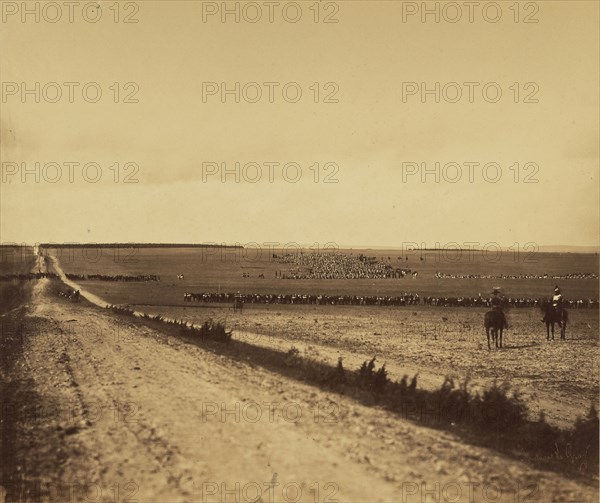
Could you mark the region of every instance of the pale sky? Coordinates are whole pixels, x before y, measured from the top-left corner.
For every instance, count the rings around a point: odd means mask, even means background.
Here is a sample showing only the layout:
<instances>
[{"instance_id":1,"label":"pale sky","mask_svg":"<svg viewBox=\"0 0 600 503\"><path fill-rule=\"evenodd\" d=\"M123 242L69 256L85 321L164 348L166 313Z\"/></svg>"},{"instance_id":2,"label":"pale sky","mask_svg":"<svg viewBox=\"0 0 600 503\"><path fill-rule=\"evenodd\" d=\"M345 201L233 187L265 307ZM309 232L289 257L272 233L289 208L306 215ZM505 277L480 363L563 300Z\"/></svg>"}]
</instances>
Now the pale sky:
<instances>
[{"instance_id":1,"label":"pale sky","mask_svg":"<svg viewBox=\"0 0 600 503\"><path fill-rule=\"evenodd\" d=\"M83 20L83 2L74 9L74 23L69 23L66 5L58 23L46 22L54 11L40 12L40 20L6 12L2 22L0 71L4 89L1 106L1 155L2 165L0 242L17 242L333 242L347 245L400 246L405 242L477 242L597 245L599 241L599 3L595 1L541 1L534 15L523 7L517 24L511 2L501 2L502 16L497 23L486 22L477 8L469 24L465 5L461 21L435 23L431 15L423 24L418 13L404 21L402 1L339 1L334 23L313 22L315 1L299 2L303 16L296 24L284 21L279 5L270 24L265 2L256 2L263 10L263 18L255 23L212 15L204 23L201 1L137 1L136 23L114 23L113 1L100 1L102 17L96 24ZM203 82L259 83L264 95L258 103L222 101L219 95L202 98ZM457 103L421 101L421 94L403 97L403 83L459 83L464 96ZM236 162L262 164L263 178L257 184L213 175L202 181L203 162L225 163L233 171ZM463 165L462 178L455 183L417 175L403 177L403 162L429 166L453 162ZM35 102L34 94L21 96L22 82L33 90L36 83L59 82L64 95L57 103ZM286 182L279 167L271 184L265 162L298 163L303 169L298 183ZM103 170L98 183L86 182L77 166L72 184L64 162L98 163ZM497 184L485 181L479 166L471 183L465 162L498 163L503 171ZM114 163L137 162L137 183L115 182ZM337 163L336 183L314 181L314 163ZM87 82L97 82L103 93L98 103L86 103L80 91ZM286 103L280 91L287 82L296 82L303 95L297 103ZM490 81L503 91L498 103L486 102L480 90ZM35 163L61 163L63 174L54 184L47 181L58 174L52 167L40 168L40 183L35 182ZM137 85L136 103L121 102L135 87L123 88L128 81ZM24 182L8 162L31 169ZM264 82L278 82L272 104ZM479 82L471 104L465 82ZM65 82L78 82L71 104ZM336 103L323 103L323 98L335 89ZM120 91L117 104L110 86L117 81ZM537 163L538 172L522 170L525 163ZM319 103L314 103L314 83L320 83ZM321 2L321 17L335 11ZM520 163L519 182L515 183L515 162ZM538 183L522 183L527 173ZM532 93L537 103L522 102ZM538 23L522 23L527 14Z\"/></svg>"}]
</instances>

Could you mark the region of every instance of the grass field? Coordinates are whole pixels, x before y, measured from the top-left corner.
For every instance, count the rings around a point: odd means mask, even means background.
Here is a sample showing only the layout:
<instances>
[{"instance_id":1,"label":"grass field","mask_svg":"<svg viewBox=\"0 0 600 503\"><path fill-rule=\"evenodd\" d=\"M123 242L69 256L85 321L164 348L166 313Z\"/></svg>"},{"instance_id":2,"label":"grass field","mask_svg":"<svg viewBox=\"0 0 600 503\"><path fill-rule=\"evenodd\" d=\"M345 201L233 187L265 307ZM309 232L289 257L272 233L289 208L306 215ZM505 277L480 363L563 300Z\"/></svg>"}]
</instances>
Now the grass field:
<instances>
[{"instance_id":1,"label":"grass field","mask_svg":"<svg viewBox=\"0 0 600 503\"><path fill-rule=\"evenodd\" d=\"M10 274L29 273L35 262L34 251L32 247L26 246L18 246L0 245L0 274Z\"/></svg>"},{"instance_id":2,"label":"grass field","mask_svg":"<svg viewBox=\"0 0 600 503\"><path fill-rule=\"evenodd\" d=\"M0 246L0 275L30 273L36 261L32 247L22 246ZM31 289L32 283L27 281L13 280L8 281L0 281L0 314L7 312L24 302L28 297Z\"/></svg>"},{"instance_id":3,"label":"grass field","mask_svg":"<svg viewBox=\"0 0 600 503\"><path fill-rule=\"evenodd\" d=\"M542 253L530 255L505 251L496 258L473 252L445 253L431 251L423 252L423 261L419 253L412 252L399 261L400 251L372 250L346 250L357 255L361 253L387 261L389 256L393 266L407 268L418 272L418 278L407 277L400 279L366 279L300 280L275 278L275 271L286 271L290 266L274 260L271 253L281 254L281 250L259 250L188 248L93 248L49 250L58 256L65 272L75 274L159 274L161 279L160 283L133 283L114 285L103 282L86 282L87 287L98 295L106 295L109 302L163 305L181 305L184 292L228 292L289 294L396 295L402 292L416 293L422 296L467 296L488 295L493 286L500 286L506 296L521 297L549 297L556 282L560 284L565 298L598 298L598 279L470 279L434 278L436 272L447 274L501 275L538 274L561 275L576 273L599 273L598 254ZM179 274L185 274L182 282L175 278ZM245 272L251 277L242 277Z\"/></svg>"},{"instance_id":4,"label":"grass field","mask_svg":"<svg viewBox=\"0 0 600 503\"><path fill-rule=\"evenodd\" d=\"M505 350L488 353L482 323L484 308L449 308L422 306L386 307L370 306L246 305L243 315L234 314L229 304L188 303L183 301L183 292L312 293L326 293L368 295L397 295L402 292L413 292L422 295L487 295L493 286L501 286L506 296L549 297L556 282L560 284L566 298L598 298L598 281L594 279L435 279L434 272L488 275L513 274L569 274L581 272L598 273L598 256L593 254L536 254L534 262L518 260L508 252L496 262L465 254L460 262L438 261L412 256L401 266L419 271L418 278L359 280L289 280L275 278L275 271L288 267L263 254L260 260L242 260L240 250L185 248L73 249L59 260L65 272L77 274L159 274L161 282L122 282L84 281L81 286L112 304L126 304L139 311L185 320L199 324L209 318L223 322L239 334L248 333L259 344L276 346L285 351L294 343L334 363L339 355L358 361L376 356L399 374L408 370L434 376L453 375L462 378L469 376L487 381L508 379L531 397L534 411L554 410L555 420L567 423L584 414L592 401L596 403L599 385L598 360L598 312L594 309L572 310L566 341L547 342L540 311L534 308L512 309L507 312L510 329L505 335ZM384 251L352 250L385 259L393 253ZM177 274L185 274L184 281L175 279Z\"/></svg>"},{"instance_id":5,"label":"grass field","mask_svg":"<svg viewBox=\"0 0 600 503\"><path fill-rule=\"evenodd\" d=\"M328 293L365 295L413 292L423 295L487 295L493 286L500 285L507 296L548 297L557 282L567 298L598 297L597 279L436 279L433 274L565 274L598 272L597 255L540 254L536 263L514 261L512 256L493 262L465 255L460 263L422 260L411 256L401 266L419 271L418 278L358 280L288 280L276 278L274 273L290 267L264 255L261 260L228 260L220 249L132 248L74 248L71 253L47 250L60 260L46 262L57 271L81 275L160 275L160 282L78 281L69 288L80 288L89 301L88 292L101 297L93 302L128 305L103 311L86 303L75 303L57 294L66 287L58 280L47 281L45 309L53 309L70 322L86 319L77 338L90 342L89 357L108 362L117 355L114 346L131 352L147 339L130 333L138 325L143 333L154 329L168 347L174 340L186 342L174 362L177 366L196 344L209 351L197 359L204 366L207 354L216 355L226 368L264 369L277 380L284 376L294 384L311 385L311 393L335 393L378 410L382 406L396 417L405 410L396 406L404 375L414 379L417 396L435 401L448 376L457 387L463 383L474 405L497 389L510 389L512 399L503 390L488 411L501 417L522 406L525 427L516 431L506 422L504 431L488 436L488 423L455 423L451 411L437 424L470 443L490 448L552 471L586 477L594 474L598 455L583 448L585 456L570 452L571 437L583 444L594 435L557 433L545 438L549 432L581 431L579 418L587 416L592 404L597 408L600 383L598 309L572 309L566 340L547 340L539 308L507 309L509 330L504 333L504 348L488 350L483 325L484 308L419 306L361 306L246 304L242 313L233 311L231 304L183 302L183 293L206 291L265 293ZM174 320L193 322L196 330L206 321L233 331L224 344L192 335L194 330ZM387 384L369 392L358 369L374 358ZM427 420L410 414L403 418L429 427ZM339 387L328 381L341 367L343 361ZM147 366L152 356L147 353L134 369ZM387 261L386 252L352 251L377 256ZM243 375L234 379L235 390L242 390ZM521 440L530 440L527 448L512 450ZM592 413L586 426L597 424ZM226 251L239 257L239 248ZM133 316L133 309L148 316ZM392 423L403 428L406 422ZM546 438L565 440L544 442Z\"/></svg>"}]
</instances>

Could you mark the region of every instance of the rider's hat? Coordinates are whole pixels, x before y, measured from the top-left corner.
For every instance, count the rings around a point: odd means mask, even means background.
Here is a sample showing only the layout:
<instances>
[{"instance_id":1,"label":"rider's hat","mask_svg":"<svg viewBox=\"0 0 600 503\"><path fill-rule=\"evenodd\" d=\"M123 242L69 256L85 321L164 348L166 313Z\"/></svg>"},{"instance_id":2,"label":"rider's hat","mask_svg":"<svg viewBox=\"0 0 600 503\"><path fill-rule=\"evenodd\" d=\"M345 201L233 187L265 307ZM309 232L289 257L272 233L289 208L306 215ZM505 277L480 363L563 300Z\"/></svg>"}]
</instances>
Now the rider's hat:
<instances>
[{"instance_id":1,"label":"rider's hat","mask_svg":"<svg viewBox=\"0 0 600 503\"><path fill-rule=\"evenodd\" d=\"M556 285L554 289L555 292L559 293L560 291L559 287Z\"/></svg>"}]
</instances>

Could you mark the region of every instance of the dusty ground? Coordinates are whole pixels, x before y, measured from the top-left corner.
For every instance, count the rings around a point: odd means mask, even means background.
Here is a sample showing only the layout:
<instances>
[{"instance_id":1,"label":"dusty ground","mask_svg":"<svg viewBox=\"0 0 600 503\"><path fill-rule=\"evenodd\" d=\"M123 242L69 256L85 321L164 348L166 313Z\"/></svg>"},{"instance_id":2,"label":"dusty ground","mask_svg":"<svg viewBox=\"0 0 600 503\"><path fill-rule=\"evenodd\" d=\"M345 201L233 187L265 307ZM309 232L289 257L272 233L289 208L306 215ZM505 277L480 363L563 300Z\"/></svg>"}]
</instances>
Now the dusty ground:
<instances>
[{"instance_id":1,"label":"dusty ground","mask_svg":"<svg viewBox=\"0 0 600 503\"><path fill-rule=\"evenodd\" d=\"M9 377L13 391L2 421L10 421L13 433L10 445L13 487L24 500L75 501L257 501L377 501L598 501L597 481L574 481L554 473L541 471L492 451L464 444L454 435L411 423L380 409L366 407L346 397L327 392L241 361L234 361L85 303L72 303L53 294L48 280L38 282L24 317L22 350Z\"/></svg>"},{"instance_id":2,"label":"dusty ground","mask_svg":"<svg viewBox=\"0 0 600 503\"><path fill-rule=\"evenodd\" d=\"M379 364L385 363L392 379L419 374L419 385L429 389L439 388L446 375L461 381L469 375L474 388L488 387L495 381L507 381L525 397L534 420L543 411L548 421L564 428L570 427L578 416L585 416L592 402L598 404L599 375L598 314L595 310L572 310L566 341L561 341L557 331L554 341L546 341L545 327L540 321L541 314L535 309L514 309L509 313L510 329L505 333L503 349L488 351L486 338L482 326L483 310L470 308L441 308L421 306L398 308L335 306L282 306L246 305L243 314L233 314L231 308L216 304L192 304L185 308L160 308L148 306L135 306L140 310L161 314L174 318L200 322L209 317L223 321L234 329L237 338L255 344L287 351L293 345L306 354L334 365L341 355L346 368L358 369L362 362L376 356Z\"/></svg>"}]
</instances>

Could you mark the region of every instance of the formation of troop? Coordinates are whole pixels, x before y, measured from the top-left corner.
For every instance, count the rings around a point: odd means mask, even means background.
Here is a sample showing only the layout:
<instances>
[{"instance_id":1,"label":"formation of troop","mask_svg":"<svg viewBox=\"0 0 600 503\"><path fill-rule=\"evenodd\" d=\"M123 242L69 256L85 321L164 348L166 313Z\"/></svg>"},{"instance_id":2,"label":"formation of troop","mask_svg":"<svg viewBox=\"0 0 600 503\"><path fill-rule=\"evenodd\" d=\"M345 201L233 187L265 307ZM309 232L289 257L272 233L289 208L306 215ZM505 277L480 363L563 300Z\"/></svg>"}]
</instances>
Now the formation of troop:
<instances>
[{"instance_id":1,"label":"formation of troop","mask_svg":"<svg viewBox=\"0 0 600 503\"><path fill-rule=\"evenodd\" d=\"M440 306L445 307L492 307L491 298L483 297L479 296L475 297L461 296L442 296L438 297L430 296L426 296L422 299L424 305ZM516 308L539 307L548 300L544 298L505 297L499 296L501 308ZM598 307L598 299L567 299L563 300L562 305L567 308L576 309L593 308Z\"/></svg>"},{"instance_id":2,"label":"formation of troop","mask_svg":"<svg viewBox=\"0 0 600 503\"><path fill-rule=\"evenodd\" d=\"M319 295L299 294L276 294L226 293L210 293L184 293L184 302L193 302L228 303L236 300L252 304L302 304L325 305L377 305L388 306L417 305L421 302L418 294L410 293L406 293L396 296L365 296L343 295L331 295L323 294Z\"/></svg>"},{"instance_id":3,"label":"formation of troop","mask_svg":"<svg viewBox=\"0 0 600 503\"><path fill-rule=\"evenodd\" d=\"M594 273L572 273L560 275L538 274L510 274L492 275L470 274L455 274L436 272L433 276L438 279L598 279L598 275Z\"/></svg>"},{"instance_id":4,"label":"formation of troop","mask_svg":"<svg viewBox=\"0 0 600 503\"><path fill-rule=\"evenodd\" d=\"M381 261L374 257L369 257L362 254L357 255L328 252L312 252L306 253L299 252L280 255L273 254L273 258L281 263L296 266L286 271L278 271L275 277L283 279L369 279L402 278L408 275L416 275L410 269L394 267L391 262L391 258L387 262Z\"/></svg>"},{"instance_id":5,"label":"formation of troop","mask_svg":"<svg viewBox=\"0 0 600 503\"><path fill-rule=\"evenodd\" d=\"M156 275L141 274L139 275L114 275L92 274L84 275L67 273L66 275L67 279L75 281L82 281L86 280L95 281L113 281L132 282L155 281L160 281L160 276Z\"/></svg>"},{"instance_id":6,"label":"formation of troop","mask_svg":"<svg viewBox=\"0 0 600 503\"><path fill-rule=\"evenodd\" d=\"M302 304L325 305L401 306L422 305L445 307L480 307L504 309L510 308L540 307L548 300L544 298L526 298L506 297L500 294L500 288L495 288L490 297L479 295L475 297L459 296L442 296L438 297L430 296L422 297L415 293L403 293L397 296L384 296L378 295L372 296L315 294L269 294L247 293L216 293L212 292L190 293L183 293L183 302L230 303L237 300L251 304ZM562 307L575 309L592 308L598 308L598 299L564 299L560 296L560 303Z\"/></svg>"}]
</instances>

